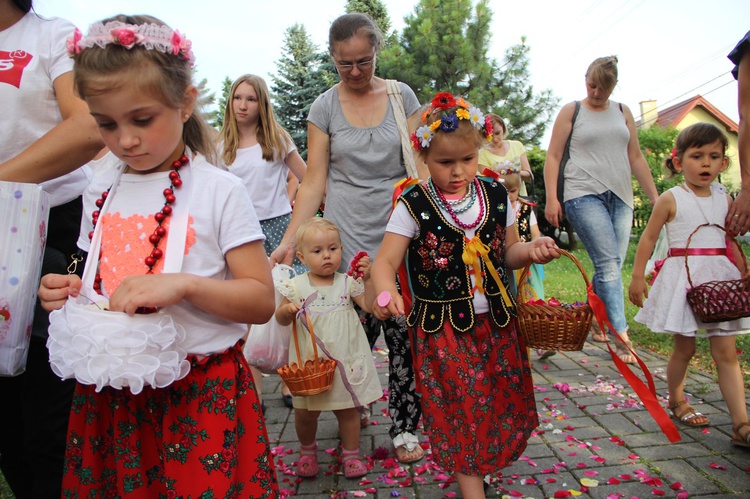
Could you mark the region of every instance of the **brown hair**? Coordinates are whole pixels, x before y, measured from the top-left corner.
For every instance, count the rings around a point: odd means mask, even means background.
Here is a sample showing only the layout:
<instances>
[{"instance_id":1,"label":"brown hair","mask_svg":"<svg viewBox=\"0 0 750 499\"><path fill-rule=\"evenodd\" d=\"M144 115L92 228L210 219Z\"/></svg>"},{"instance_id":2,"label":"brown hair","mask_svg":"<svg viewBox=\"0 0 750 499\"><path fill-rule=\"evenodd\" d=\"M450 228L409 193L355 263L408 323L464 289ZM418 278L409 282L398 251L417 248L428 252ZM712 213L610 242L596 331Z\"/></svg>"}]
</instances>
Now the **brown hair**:
<instances>
[{"instance_id":1,"label":"brown hair","mask_svg":"<svg viewBox=\"0 0 750 499\"><path fill-rule=\"evenodd\" d=\"M491 117L492 121L498 123L502 129L503 133L503 136L507 135L507 128L504 119L498 115L493 113L489 113L490 118Z\"/></svg>"},{"instance_id":2,"label":"brown hair","mask_svg":"<svg viewBox=\"0 0 750 499\"><path fill-rule=\"evenodd\" d=\"M520 173L508 173L504 174L499 174L499 179L501 179L503 183L507 190L514 189L520 189L521 184Z\"/></svg>"},{"instance_id":3,"label":"brown hair","mask_svg":"<svg viewBox=\"0 0 750 499\"><path fill-rule=\"evenodd\" d=\"M710 123L696 123L681 130L676 139L674 148L671 155L665 159L664 165L673 175L680 173L675 167L673 160L674 157L678 157L682 160L683 155L687 149L692 147L697 148L716 142L721 142L723 154L726 155L726 151L728 146L728 139L718 127Z\"/></svg>"},{"instance_id":4,"label":"brown hair","mask_svg":"<svg viewBox=\"0 0 750 499\"><path fill-rule=\"evenodd\" d=\"M616 55L596 58L589 66L585 75L587 77L591 76L592 80L599 86L607 90L613 90L618 81L618 59Z\"/></svg>"},{"instance_id":5,"label":"brown hair","mask_svg":"<svg viewBox=\"0 0 750 499\"><path fill-rule=\"evenodd\" d=\"M220 136L223 143L222 160L227 165L231 165L236 158L236 152L239 145L240 136L233 105L234 95L239 85L245 83L251 85L255 90L257 96L259 112L257 138L262 150L262 156L264 160L269 161L286 157L292 145L292 140L288 133L277 122L271 102L267 85L264 79L258 76L250 74L246 74L239 77L233 84L228 96L224 112L223 126L220 132Z\"/></svg>"},{"instance_id":6,"label":"brown hair","mask_svg":"<svg viewBox=\"0 0 750 499\"><path fill-rule=\"evenodd\" d=\"M329 54L333 56L336 43L345 41L357 35L363 35L367 37L376 54L379 52L383 42L383 36L380 30L369 15L355 12L342 15L332 22L329 31L329 39L328 46Z\"/></svg>"},{"instance_id":7,"label":"brown hair","mask_svg":"<svg viewBox=\"0 0 750 499\"><path fill-rule=\"evenodd\" d=\"M91 95L98 95L121 88L126 85L136 85L138 89L158 99L167 106L174 109L180 108L185 104L186 90L192 83L192 70L189 61L181 56L136 46L129 49L115 44L107 44L104 48L97 45L84 49L74 56L74 82L75 90L81 98ZM211 163L215 157L215 151L209 133L209 128L203 115L198 109L194 109L183 128L183 140L190 149L204 155ZM167 25L158 19L147 15L116 15L101 22L119 21L127 24L138 25L148 23Z\"/></svg>"},{"instance_id":8,"label":"brown hair","mask_svg":"<svg viewBox=\"0 0 750 499\"><path fill-rule=\"evenodd\" d=\"M295 242L296 240L295 246L297 251L299 251L303 248L308 235L314 230L321 231L335 231L340 241L340 230L334 223L327 219L315 216L306 220L301 224L296 233Z\"/></svg>"}]
</instances>

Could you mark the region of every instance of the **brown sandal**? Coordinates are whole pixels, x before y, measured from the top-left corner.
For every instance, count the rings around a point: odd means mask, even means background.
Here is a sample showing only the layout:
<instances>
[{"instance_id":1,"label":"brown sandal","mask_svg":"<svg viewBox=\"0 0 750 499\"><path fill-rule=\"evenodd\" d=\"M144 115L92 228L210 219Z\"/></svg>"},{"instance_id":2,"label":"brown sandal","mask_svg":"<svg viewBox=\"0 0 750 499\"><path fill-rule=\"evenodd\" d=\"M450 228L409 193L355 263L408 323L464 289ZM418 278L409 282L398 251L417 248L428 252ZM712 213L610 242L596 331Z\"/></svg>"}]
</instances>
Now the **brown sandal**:
<instances>
[{"instance_id":1,"label":"brown sandal","mask_svg":"<svg viewBox=\"0 0 750 499\"><path fill-rule=\"evenodd\" d=\"M733 436L731 440L731 443L736 446L741 447L750 448L750 423L746 422L743 422L736 425L733 429ZM748 430L744 433L744 437L739 431L744 427L748 427Z\"/></svg>"},{"instance_id":2,"label":"brown sandal","mask_svg":"<svg viewBox=\"0 0 750 499\"><path fill-rule=\"evenodd\" d=\"M694 409L686 400L682 400L682 401L669 405L669 408L672 413L672 416L686 426L691 427L702 427L709 426L710 422L707 417ZM704 422L697 422L694 420L703 418ZM678 409L683 406L684 406L683 411Z\"/></svg>"},{"instance_id":3,"label":"brown sandal","mask_svg":"<svg viewBox=\"0 0 750 499\"><path fill-rule=\"evenodd\" d=\"M618 340L614 342L615 344L615 352L618 357L624 362L628 364L636 364L637 360L631 351L630 351L633 347L632 341L630 340L625 341L624 344Z\"/></svg>"}]
</instances>

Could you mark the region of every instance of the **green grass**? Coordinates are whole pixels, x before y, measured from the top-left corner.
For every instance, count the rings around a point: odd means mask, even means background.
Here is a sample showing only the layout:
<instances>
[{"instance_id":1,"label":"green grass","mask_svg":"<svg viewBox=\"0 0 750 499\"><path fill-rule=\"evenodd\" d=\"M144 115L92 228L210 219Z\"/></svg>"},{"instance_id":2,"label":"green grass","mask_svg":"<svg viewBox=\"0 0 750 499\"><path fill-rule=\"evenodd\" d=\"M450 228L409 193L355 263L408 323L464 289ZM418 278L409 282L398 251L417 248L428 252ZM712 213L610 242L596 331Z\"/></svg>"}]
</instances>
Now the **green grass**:
<instances>
[{"instance_id":1,"label":"green grass","mask_svg":"<svg viewBox=\"0 0 750 499\"><path fill-rule=\"evenodd\" d=\"M12 499L15 498L1 473L0 474L0 499Z\"/></svg>"},{"instance_id":2,"label":"green grass","mask_svg":"<svg viewBox=\"0 0 750 499\"><path fill-rule=\"evenodd\" d=\"M562 257L545 265L545 279L544 284L546 297L555 297L565 302L585 301L585 290L583 277L574 262L568 258ZM634 343L644 348L667 356L671 354L673 346L672 335L653 333L644 326L633 319L639 309L627 300L627 291L630 283L635 251L638 242L634 240L630 245L623 271L623 280L625 295L625 309L627 321L631 332L630 337ZM692 365L699 369L716 375L716 368L710 353L709 341L705 338L697 338L696 351ZM737 335L737 349L746 388L750 388L750 335ZM579 243L578 249L572 252L581 263L590 279L594 273L590 258ZM747 255L749 249L747 245L743 244L743 249Z\"/></svg>"}]
</instances>

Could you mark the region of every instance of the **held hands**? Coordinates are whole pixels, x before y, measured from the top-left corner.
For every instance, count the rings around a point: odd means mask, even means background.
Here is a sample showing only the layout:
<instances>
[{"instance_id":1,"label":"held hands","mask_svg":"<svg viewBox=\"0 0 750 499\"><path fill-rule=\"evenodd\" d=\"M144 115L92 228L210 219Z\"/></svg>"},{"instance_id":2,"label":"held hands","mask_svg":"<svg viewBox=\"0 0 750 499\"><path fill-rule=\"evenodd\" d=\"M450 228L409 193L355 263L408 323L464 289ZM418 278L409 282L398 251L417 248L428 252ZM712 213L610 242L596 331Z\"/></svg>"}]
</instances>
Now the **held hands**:
<instances>
[{"instance_id":1,"label":"held hands","mask_svg":"<svg viewBox=\"0 0 750 499\"><path fill-rule=\"evenodd\" d=\"M282 243L270 254L270 263L271 267L275 266L278 263L287 265L291 265L293 261L294 255L294 245L291 243Z\"/></svg>"},{"instance_id":2,"label":"held hands","mask_svg":"<svg viewBox=\"0 0 750 499\"><path fill-rule=\"evenodd\" d=\"M731 205L728 211L725 222L725 226L732 236L743 235L747 232L750 225L750 192L742 188L738 195Z\"/></svg>"},{"instance_id":3,"label":"held hands","mask_svg":"<svg viewBox=\"0 0 750 499\"><path fill-rule=\"evenodd\" d=\"M82 284L81 278L74 274L69 275L57 274L47 274L42 277L38 293L42 308L48 312L62 308L69 296L77 297L80 291Z\"/></svg>"},{"instance_id":4,"label":"held hands","mask_svg":"<svg viewBox=\"0 0 750 499\"><path fill-rule=\"evenodd\" d=\"M644 276L634 276L631 281L629 288L629 300L635 305L640 308L643 308L644 297L648 299L648 286Z\"/></svg>"},{"instance_id":5,"label":"held hands","mask_svg":"<svg viewBox=\"0 0 750 499\"><path fill-rule=\"evenodd\" d=\"M534 240L528 244L530 245L529 250L529 257L532 262L539 264L545 264L555 259L560 257L559 249L552 238L545 236Z\"/></svg>"},{"instance_id":6,"label":"held hands","mask_svg":"<svg viewBox=\"0 0 750 499\"><path fill-rule=\"evenodd\" d=\"M377 297L372 306L372 312L375 317L380 320L385 320L393 316L396 317L405 315L403 299L400 294L387 291L383 291Z\"/></svg>"}]
</instances>

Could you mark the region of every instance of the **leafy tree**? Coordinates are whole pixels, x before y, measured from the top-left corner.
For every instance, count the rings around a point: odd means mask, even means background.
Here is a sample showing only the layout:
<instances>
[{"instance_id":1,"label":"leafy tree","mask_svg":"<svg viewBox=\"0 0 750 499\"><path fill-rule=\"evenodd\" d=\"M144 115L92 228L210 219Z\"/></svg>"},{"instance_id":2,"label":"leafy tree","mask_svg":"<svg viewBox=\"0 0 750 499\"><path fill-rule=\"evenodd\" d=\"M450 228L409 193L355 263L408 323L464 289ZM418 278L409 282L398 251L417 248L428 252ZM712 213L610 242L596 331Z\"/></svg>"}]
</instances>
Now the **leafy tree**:
<instances>
[{"instance_id":1,"label":"leafy tree","mask_svg":"<svg viewBox=\"0 0 750 499\"><path fill-rule=\"evenodd\" d=\"M655 125L648 128L639 128L638 133L639 142L648 164L658 192L661 193L684 181L680 176L671 176L664 166L664 161L669 155L674 145L678 130L671 127L666 128ZM634 179L633 183L634 199L634 223L633 232L638 235L644 230L651 212L650 202L639 185Z\"/></svg>"},{"instance_id":2,"label":"leafy tree","mask_svg":"<svg viewBox=\"0 0 750 499\"><path fill-rule=\"evenodd\" d=\"M224 114L233 82L227 75L222 82L222 94L219 99L217 105L217 109L212 112L209 117L211 125L218 129L222 129Z\"/></svg>"},{"instance_id":3,"label":"leafy tree","mask_svg":"<svg viewBox=\"0 0 750 499\"><path fill-rule=\"evenodd\" d=\"M282 126L290 133L303 158L307 158L307 118L310 107L317 96L332 86L336 78L327 53L319 52L317 47L311 40L303 24L295 24L285 31L284 45L287 51L276 63L278 74L271 77L273 82L272 89L277 117Z\"/></svg>"},{"instance_id":4,"label":"leafy tree","mask_svg":"<svg viewBox=\"0 0 750 499\"><path fill-rule=\"evenodd\" d=\"M506 50L504 62L495 73L496 82L494 86L496 103L492 111L503 117L508 125L510 136L526 145L539 145L542 138L557 106L559 99L553 95L551 89L545 89L538 93L534 92L533 86L528 84L530 75L529 66L529 46L525 44L525 37L522 37L520 44L513 45Z\"/></svg>"}]
</instances>

